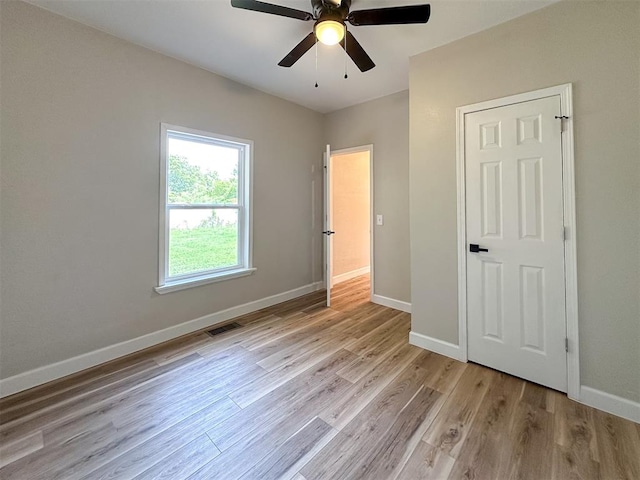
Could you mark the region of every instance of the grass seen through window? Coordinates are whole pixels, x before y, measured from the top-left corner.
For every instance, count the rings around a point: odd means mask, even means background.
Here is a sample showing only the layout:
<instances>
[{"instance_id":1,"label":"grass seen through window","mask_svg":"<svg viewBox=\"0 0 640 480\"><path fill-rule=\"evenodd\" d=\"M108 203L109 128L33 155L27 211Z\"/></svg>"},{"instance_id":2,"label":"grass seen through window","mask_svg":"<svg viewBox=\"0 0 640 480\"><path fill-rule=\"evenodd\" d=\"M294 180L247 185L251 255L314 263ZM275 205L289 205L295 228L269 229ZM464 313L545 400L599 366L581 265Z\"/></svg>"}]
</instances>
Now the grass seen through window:
<instances>
[{"instance_id":1,"label":"grass seen through window","mask_svg":"<svg viewBox=\"0 0 640 480\"><path fill-rule=\"evenodd\" d=\"M238 264L237 251L238 238L236 225L228 224L215 227L198 227L190 229L172 228L170 232L170 244L169 275L174 276L195 272L227 267Z\"/></svg>"}]
</instances>

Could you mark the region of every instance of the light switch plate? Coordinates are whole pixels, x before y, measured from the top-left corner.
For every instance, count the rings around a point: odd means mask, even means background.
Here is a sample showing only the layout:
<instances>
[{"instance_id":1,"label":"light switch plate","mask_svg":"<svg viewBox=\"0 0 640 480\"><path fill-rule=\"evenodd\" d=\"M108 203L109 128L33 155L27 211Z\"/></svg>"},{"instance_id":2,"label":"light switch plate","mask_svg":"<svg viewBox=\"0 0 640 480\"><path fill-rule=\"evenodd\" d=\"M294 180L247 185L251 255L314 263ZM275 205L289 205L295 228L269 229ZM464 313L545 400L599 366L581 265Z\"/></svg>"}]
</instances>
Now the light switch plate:
<instances>
[{"instance_id":1,"label":"light switch plate","mask_svg":"<svg viewBox=\"0 0 640 480\"><path fill-rule=\"evenodd\" d=\"M376 223L378 226L382 226L383 224L383 215L379 214L377 214L376 219Z\"/></svg>"}]
</instances>

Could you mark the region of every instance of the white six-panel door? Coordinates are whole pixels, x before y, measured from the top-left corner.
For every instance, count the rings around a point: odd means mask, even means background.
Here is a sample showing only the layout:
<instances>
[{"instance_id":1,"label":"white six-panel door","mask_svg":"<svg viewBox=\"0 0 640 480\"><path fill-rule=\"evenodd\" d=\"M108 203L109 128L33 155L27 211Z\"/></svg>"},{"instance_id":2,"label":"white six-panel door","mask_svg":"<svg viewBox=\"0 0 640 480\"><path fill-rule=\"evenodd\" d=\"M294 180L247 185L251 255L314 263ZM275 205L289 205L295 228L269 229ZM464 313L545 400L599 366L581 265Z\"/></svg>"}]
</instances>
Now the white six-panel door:
<instances>
[{"instance_id":1,"label":"white six-panel door","mask_svg":"<svg viewBox=\"0 0 640 480\"><path fill-rule=\"evenodd\" d=\"M560 96L546 98L465 114L466 228L467 244L467 327L469 360L563 391L567 390L564 247L561 124L555 117L560 115ZM489 251L470 252L471 243Z\"/></svg>"}]
</instances>

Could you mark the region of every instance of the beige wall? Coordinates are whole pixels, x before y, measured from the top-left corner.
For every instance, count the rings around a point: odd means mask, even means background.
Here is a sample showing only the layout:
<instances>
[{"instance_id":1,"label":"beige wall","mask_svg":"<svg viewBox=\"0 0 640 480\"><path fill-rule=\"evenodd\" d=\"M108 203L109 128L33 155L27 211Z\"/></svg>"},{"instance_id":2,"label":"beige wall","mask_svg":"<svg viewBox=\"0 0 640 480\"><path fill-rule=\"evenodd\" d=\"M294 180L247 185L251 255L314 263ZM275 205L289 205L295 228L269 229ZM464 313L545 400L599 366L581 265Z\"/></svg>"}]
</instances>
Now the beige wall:
<instances>
[{"instance_id":1,"label":"beige wall","mask_svg":"<svg viewBox=\"0 0 640 480\"><path fill-rule=\"evenodd\" d=\"M411 302L409 243L409 158L408 154L409 110L408 92L404 91L325 115L325 130L326 138L334 150L373 144L374 214L384 214L384 226L372 226L374 233L374 256L375 294L406 302Z\"/></svg>"},{"instance_id":2,"label":"beige wall","mask_svg":"<svg viewBox=\"0 0 640 480\"><path fill-rule=\"evenodd\" d=\"M332 238L332 273L334 278L338 276L368 267L370 263L370 199L369 152L359 152L348 154L331 156L331 213L332 225L331 229L337 232Z\"/></svg>"},{"instance_id":3,"label":"beige wall","mask_svg":"<svg viewBox=\"0 0 640 480\"><path fill-rule=\"evenodd\" d=\"M312 209L311 180L316 180L316 197L320 186L318 174L323 146L323 115L118 39L24 3L2 2L1 35L1 212L0 260L1 268L0 376L4 378L235 306L312 283L312 269L320 281L319 245L312 256ZM254 264L259 270L252 276L160 296L154 293L158 272L159 123L164 122L254 140ZM317 166L315 177L311 175L312 162Z\"/></svg>"},{"instance_id":4,"label":"beige wall","mask_svg":"<svg viewBox=\"0 0 640 480\"><path fill-rule=\"evenodd\" d=\"M410 63L410 171L411 187L412 329L419 333L457 344L456 172L455 161L455 107L570 82L574 85L574 106L580 342L581 377L584 385L637 401L640 395L640 2L563 2L413 58Z\"/></svg>"}]
</instances>

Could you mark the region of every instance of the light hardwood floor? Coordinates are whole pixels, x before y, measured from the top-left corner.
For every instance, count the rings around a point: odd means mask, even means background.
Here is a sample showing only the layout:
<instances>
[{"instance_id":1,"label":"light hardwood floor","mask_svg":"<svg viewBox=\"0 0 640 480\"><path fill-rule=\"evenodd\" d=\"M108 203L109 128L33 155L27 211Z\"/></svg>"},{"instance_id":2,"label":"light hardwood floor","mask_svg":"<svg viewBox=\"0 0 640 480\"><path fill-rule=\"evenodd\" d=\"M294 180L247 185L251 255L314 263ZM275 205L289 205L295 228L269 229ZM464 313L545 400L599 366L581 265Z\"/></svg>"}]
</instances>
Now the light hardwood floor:
<instances>
[{"instance_id":1,"label":"light hardwood floor","mask_svg":"<svg viewBox=\"0 0 640 480\"><path fill-rule=\"evenodd\" d=\"M321 291L235 320L243 327L210 338L206 333L195 334L0 401L0 479L24 479L281 479L508 479L640 479L640 426L568 400L565 395L474 364L464 364L408 345L410 315L368 303L368 277L360 277L336 286L332 308L323 308Z\"/></svg>"}]
</instances>

